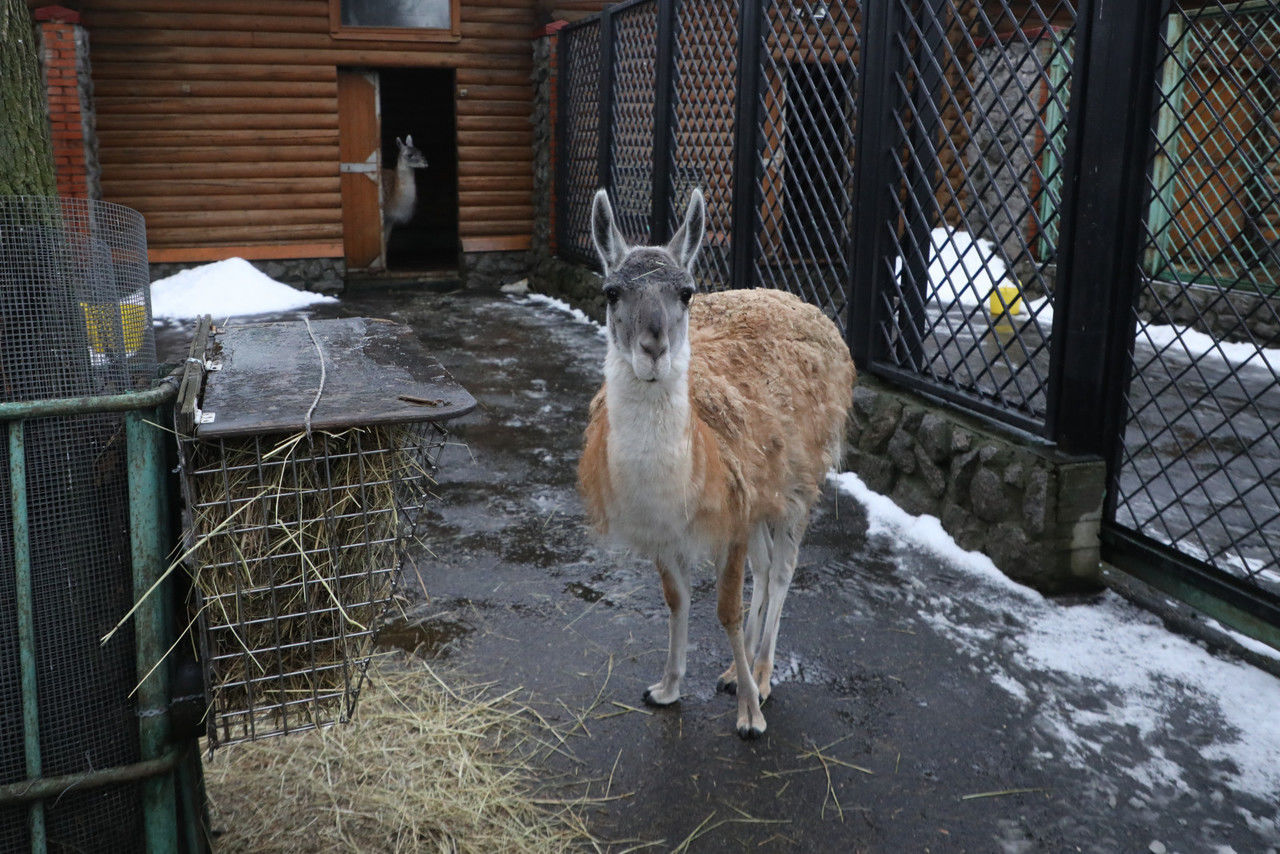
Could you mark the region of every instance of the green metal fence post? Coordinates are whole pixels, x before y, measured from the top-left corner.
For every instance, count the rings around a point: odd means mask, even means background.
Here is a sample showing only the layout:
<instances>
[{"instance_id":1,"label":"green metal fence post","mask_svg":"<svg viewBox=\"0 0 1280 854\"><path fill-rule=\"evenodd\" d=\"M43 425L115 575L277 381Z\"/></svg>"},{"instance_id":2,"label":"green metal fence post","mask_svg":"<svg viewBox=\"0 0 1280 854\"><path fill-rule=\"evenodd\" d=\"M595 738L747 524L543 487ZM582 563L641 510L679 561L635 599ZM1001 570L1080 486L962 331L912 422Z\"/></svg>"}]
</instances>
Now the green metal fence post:
<instances>
[{"instance_id":1,"label":"green metal fence post","mask_svg":"<svg viewBox=\"0 0 1280 854\"><path fill-rule=\"evenodd\" d=\"M135 616L135 634L137 671L140 682L137 690L141 756L144 761L160 757L169 745L169 698L168 671L162 660L168 650L163 592L150 590L165 570L165 460L158 415L153 409L126 413L126 432L131 550L135 602L139 602ZM169 772L148 779L142 784L147 851L153 854L178 850L174 775ZM146 423L144 413L155 423Z\"/></svg>"},{"instance_id":2,"label":"green metal fence post","mask_svg":"<svg viewBox=\"0 0 1280 854\"><path fill-rule=\"evenodd\" d=\"M9 422L9 483L11 495L16 599L18 623L20 675L22 698L22 713L26 773L29 779L39 778L42 770L39 730L39 705L37 692L34 611L32 586L29 520L27 502L25 445L24 438L25 421L16 420ZM46 842L43 804L38 801L30 805L29 824L31 850L33 854L45 854Z\"/></svg>"}]
</instances>

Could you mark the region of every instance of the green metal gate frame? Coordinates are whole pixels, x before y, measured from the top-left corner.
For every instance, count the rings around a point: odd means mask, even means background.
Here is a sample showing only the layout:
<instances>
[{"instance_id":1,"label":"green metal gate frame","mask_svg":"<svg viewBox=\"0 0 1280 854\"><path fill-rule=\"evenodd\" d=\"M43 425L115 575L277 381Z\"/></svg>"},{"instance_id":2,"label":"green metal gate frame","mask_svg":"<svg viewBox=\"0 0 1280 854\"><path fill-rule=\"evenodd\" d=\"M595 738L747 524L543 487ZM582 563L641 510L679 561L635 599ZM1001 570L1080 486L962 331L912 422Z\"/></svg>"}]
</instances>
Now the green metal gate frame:
<instances>
[{"instance_id":1,"label":"green metal gate frame","mask_svg":"<svg viewBox=\"0 0 1280 854\"><path fill-rule=\"evenodd\" d=\"M1146 252L1142 262L1147 272L1159 281L1183 285L1203 284L1239 288L1265 295L1280 292L1280 280L1267 282L1252 276L1245 259L1238 259L1239 274L1234 282L1190 269L1172 260L1172 245L1175 231L1172 212L1175 208L1176 173L1180 166L1180 133L1185 126L1183 111L1187 84L1186 64L1193 46L1184 26L1189 14L1174 8L1166 18L1165 44L1177 45L1172 61L1166 62L1159 85L1162 103L1157 120L1155 156L1151 176L1152 186L1156 189L1147 211L1148 227L1153 237L1152 245ZM1225 7L1199 9L1194 12L1195 20L1254 12L1276 11L1270 0L1240 0ZM1257 164L1251 164L1251 171L1256 171Z\"/></svg>"},{"instance_id":2,"label":"green metal gate frame","mask_svg":"<svg viewBox=\"0 0 1280 854\"><path fill-rule=\"evenodd\" d=\"M165 577L169 541L166 472L161 410L177 397L176 377L171 376L147 391L111 395L0 403L0 422L6 422L9 454L8 486L12 496L12 514L26 781L0 786L0 806L27 805L32 854L43 854L47 849L43 802L56 798L72 787L79 790L141 779L146 848L152 854L179 850L178 801L180 789L184 814L194 820L198 751L170 743L170 690L167 668L159 665L173 640L165 596L155 594ZM124 412L125 416L127 483L137 672L143 675L137 689L141 761L129 765L56 777L43 777L40 745L30 535L26 488L25 424L32 419ZM203 850L195 820L187 821L181 837L188 852Z\"/></svg>"}]
</instances>

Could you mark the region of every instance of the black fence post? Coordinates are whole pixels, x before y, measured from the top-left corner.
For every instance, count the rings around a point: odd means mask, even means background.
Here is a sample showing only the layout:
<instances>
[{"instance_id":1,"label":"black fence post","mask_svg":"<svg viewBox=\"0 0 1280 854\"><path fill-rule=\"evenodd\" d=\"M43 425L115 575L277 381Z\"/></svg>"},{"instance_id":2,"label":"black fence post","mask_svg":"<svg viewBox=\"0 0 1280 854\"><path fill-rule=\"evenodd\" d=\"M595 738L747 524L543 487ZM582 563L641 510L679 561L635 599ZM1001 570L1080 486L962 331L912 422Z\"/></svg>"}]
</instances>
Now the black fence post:
<instances>
[{"instance_id":1,"label":"black fence post","mask_svg":"<svg viewBox=\"0 0 1280 854\"><path fill-rule=\"evenodd\" d=\"M666 243L670 238L673 155L675 49L678 0L658 0L655 71L653 159L654 163L650 233L650 242L654 244Z\"/></svg>"},{"instance_id":2,"label":"black fence post","mask_svg":"<svg viewBox=\"0 0 1280 854\"><path fill-rule=\"evenodd\" d=\"M1112 458L1123 440L1124 393L1131 366L1134 319L1132 310L1136 293L1148 165L1160 25L1169 2L1120 3L1083 0L1078 19L1086 23L1072 85L1071 108L1080 112L1076 147L1067 157L1063 197L1064 210L1047 401L1046 434L1064 451Z\"/></svg>"},{"instance_id":3,"label":"black fence post","mask_svg":"<svg viewBox=\"0 0 1280 854\"><path fill-rule=\"evenodd\" d=\"M863 35L860 45L861 74L854 174L854 210L853 237L848 268L852 271L846 323L846 336L857 367L864 371L876 355L875 330L878 305L877 294L885 291L885 281L892 271L887 239L896 217L891 197L897 185L893 151L891 147L893 114L897 106L894 72L903 66L893 35L904 30L899 4L894 0L866 0L863 6Z\"/></svg>"},{"instance_id":4,"label":"black fence post","mask_svg":"<svg viewBox=\"0 0 1280 854\"><path fill-rule=\"evenodd\" d=\"M598 160L598 176L601 186L613 193L613 176L612 171L613 155L614 71L614 44L615 38L613 10L607 7L600 15L600 52L598 137L599 141Z\"/></svg>"},{"instance_id":5,"label":"black fence post","mask_svg":"<svg viewBox=\"0 0 1280 854\"><path fill-rule=\"evenodd\" d=\"M763 72L761 61L761 34L762 0L742 0L739 13L738 56L738 87L735 108L736 115L733 214L733 256L731 280L733 288L747 288L754 285L754 262L759 213L758 190L760 133L759 120L760 83Z\"/></svg>"},{"instance_id":6,"label":"black fence post","mask_svg":"<svg viewBox=\"0 0 1280 854\"><path fill-rule=\"evenodd\" d=\"M938 178L947 179L937 158L940 132L939 97L944 81L941 70L947 37L944 24L948 0L927 0L916 7L916 26L918 35L915 84L911 96L912 119L909 134L907 203L901 281L894 325L897 362L918 369L923 357L923 331L927 322L925 301L930 289L928 271L933 223L931 215L937 207L936 197ZM909 31L903 30L901 38L909 38Z\"/></svg>"}]
</instances>

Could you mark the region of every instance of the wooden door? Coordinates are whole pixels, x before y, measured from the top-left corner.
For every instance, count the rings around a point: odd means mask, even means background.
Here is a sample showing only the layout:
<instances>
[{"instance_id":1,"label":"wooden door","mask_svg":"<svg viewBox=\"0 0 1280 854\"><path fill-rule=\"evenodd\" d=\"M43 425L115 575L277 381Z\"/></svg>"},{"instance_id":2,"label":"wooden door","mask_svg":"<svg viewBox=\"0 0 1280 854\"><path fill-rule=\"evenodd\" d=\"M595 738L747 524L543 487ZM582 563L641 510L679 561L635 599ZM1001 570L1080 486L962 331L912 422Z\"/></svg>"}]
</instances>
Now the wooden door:
<instances>
[{"instance_id":1,"label":"wooden door","mask_svg":"<svg viewBox=\"0 0 1280 854\"><path fill-rule=\"evenodd\" d=\"M381 270L385 267L379 187L381 147L378 76L376 72L347 70L338 70L338 94L341 172L341 189L344 253L348 270Z\"/></svg>"}]
</instances>

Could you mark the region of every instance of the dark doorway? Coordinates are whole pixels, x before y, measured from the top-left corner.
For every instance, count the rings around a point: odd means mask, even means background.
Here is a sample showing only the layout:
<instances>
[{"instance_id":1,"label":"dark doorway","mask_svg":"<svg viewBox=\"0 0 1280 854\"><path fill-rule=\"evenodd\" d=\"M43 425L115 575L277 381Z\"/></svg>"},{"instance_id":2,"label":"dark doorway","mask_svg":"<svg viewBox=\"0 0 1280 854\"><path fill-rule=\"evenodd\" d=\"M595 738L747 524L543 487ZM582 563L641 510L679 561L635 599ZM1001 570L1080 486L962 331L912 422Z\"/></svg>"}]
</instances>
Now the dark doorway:
<instances>
[{"instance_id":1,"label":"dark doorway","mask_svg":"<svg viewBox=\"0 0 1280 854\"><path fill-rule=\"evenodd\" d=\"M410 221L393 229L387 243L387 269L416 271L456 269L458 264L458 178L454 97L454 72L450 69L410 69L381 69L380 74L382 156L384 168L394 169L399 155L396 139L412 135L414 144L426 158L427 168L413 170L417 193L416 210Z\"/></svg>"}]
</instances>

